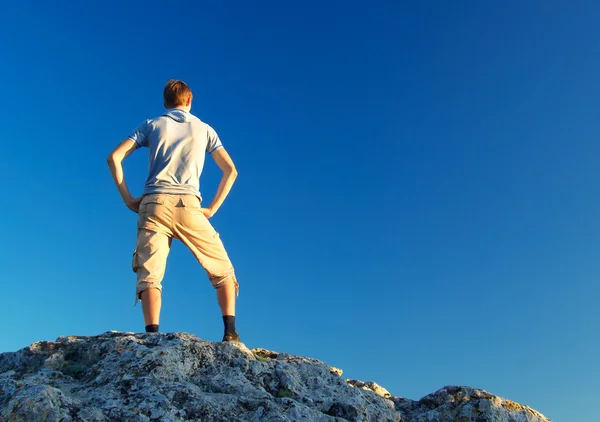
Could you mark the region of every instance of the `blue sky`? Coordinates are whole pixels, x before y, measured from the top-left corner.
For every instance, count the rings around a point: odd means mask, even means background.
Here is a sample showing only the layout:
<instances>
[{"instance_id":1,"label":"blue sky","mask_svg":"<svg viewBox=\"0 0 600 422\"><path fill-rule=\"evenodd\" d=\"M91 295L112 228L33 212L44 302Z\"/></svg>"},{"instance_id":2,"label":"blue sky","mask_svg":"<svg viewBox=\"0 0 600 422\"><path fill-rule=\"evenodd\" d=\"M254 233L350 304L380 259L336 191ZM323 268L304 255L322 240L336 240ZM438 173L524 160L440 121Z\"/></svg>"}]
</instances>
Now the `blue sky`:
<instances>
[{"instance_id":1,"label":"blue sky","mask_svg":"<svg viewBox=\"0 0 600 422\"><path fill-rule=\"evenodd\" d=\"M345 377L376 381L395 395L417 399L447 384L471 385L535 408L557 422L591 420L600 372L599 295L600 200L598 195L600 34L596 2L546 2L259 2L164 3L156 2L104 2L100 5L36 2L3 4L0 19L3 92L1 108L4 240L0 249L3 272L0 317L5 322L0 351L13 351L39 340L53 340L61 335L96 335L108 330L143 331L141 307L133 308L135 279L130 267L137 217L123 205L105 164L106 155L143 120L162 112L162 88L169 78L185 79L195 93L192 112L215 128L240 171L237 183L213 222L232 257L241 286L236 323L246 345L314 357L345 370ZM164 283L161 331L186 331L215 342L221 338L222 325L214 293L203 271L182 244L173 245ZM133 194L141 194L148 159L142 149L125 161L126 178ZM213 198L221 174L211 161L202 175L201 188L205 201Z\"/></svg>"}]
</instances>

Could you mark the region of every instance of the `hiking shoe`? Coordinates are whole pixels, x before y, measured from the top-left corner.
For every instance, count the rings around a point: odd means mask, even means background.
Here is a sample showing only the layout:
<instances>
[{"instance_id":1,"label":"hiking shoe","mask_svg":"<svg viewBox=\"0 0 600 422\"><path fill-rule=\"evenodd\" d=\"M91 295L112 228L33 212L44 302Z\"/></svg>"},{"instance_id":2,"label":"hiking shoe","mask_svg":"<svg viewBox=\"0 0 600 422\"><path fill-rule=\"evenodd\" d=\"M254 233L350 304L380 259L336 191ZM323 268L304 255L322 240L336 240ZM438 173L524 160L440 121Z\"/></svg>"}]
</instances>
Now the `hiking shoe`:
<instances>
[{"instance_id":1,"label":"hiking shoe","mask_svg":"<svg viewBox=\"0 0 600 422\"><path fill-rule=\"evenodd\" d=\"M222 341L223 342L241 342L239 334L236 332L232 333L226 333L223 338Z\"/></svg>"}]
</instances>

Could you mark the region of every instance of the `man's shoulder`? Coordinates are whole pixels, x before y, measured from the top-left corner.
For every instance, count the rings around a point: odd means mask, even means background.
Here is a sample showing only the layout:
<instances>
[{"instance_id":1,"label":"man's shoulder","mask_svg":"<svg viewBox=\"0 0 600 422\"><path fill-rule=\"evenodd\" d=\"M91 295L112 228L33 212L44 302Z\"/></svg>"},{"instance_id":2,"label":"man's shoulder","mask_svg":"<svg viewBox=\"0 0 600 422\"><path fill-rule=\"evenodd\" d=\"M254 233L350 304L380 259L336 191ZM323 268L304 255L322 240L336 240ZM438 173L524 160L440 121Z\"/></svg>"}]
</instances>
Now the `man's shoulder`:
<instances>
[{"instance_id":1,"label":"man's shoulder","mask_svg":"<svg viewBox=\"0 0 600 422\"><path fill-rule=\"evenodd\" d=\"M193 114L189 113L189 120L194 122L198 124L200 124L208 126L208 125L197 116Z\"/></svg>"},{"instance_id":2,"label":"man's shoulder","mask_svg":"<svg viewBox=\"0 0 600 422\"><path fill-rule=\"evenodd\" d=\"M215 132L215 131L211 125L202 120L198 117L194 115L190 114L190 119L196 124L200 126L205 130L208 132Z\"/></svg>"},{"instance_id":3,"label":"man's shoulder","mask_svg":"<svg viewBox=\"0 0 600 422\"><path fill-rule=\"evenodd\" d=\"M144 124L150 126L154 124L161 122L159 121L163 121L168 117L164 115L157 115L157 116L149 118L144 120Z\"/></svg>"},{"instance_id":4,"label":"man's shoulder","mask_svg":"<svg viewBox=\"0 0 600 422\"><path fill-rule=\"evenodd\" d=\"M194 121L201 123L204 125L209 126L209 125L197 116L191 113L189 113L189 118Z\"/></svg>"}]
</instances>

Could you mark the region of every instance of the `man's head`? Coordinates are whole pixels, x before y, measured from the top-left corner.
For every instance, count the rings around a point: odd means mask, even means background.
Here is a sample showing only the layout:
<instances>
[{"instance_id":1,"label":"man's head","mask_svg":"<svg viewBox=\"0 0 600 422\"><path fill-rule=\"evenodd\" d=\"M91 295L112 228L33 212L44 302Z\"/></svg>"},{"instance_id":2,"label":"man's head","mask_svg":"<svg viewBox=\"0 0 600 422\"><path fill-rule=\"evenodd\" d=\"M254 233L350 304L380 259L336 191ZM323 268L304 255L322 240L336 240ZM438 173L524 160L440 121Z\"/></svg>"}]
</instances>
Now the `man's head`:
<instances>
[{"instance_id":1,"label":"man's head","mask_svg":"<svg viewBox=\"0 0 600 422\"><path fill-rule=\"evenodd\" d=\"M191 102L193 97L192 92L188 86L182 81L173 79L168 81L163 91L164 105L168 109L177 107L191 109Z\"/></svg>"}]
</instances>

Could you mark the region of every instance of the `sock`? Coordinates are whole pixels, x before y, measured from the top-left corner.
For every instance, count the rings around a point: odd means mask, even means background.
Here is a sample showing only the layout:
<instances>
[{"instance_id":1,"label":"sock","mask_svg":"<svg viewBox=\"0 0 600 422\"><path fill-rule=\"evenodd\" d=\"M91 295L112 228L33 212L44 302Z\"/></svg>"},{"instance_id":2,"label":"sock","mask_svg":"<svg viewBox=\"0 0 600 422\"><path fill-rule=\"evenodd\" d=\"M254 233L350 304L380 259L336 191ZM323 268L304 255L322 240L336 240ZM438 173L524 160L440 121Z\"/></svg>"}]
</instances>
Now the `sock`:
<instances>
[{"instance_id":1,"label":"sock","mask_svg":"<svg viewBox=\"0 0 600 422\"><path fill-rule=\"evenodd\" d=\"M224 326L225 330L225 334L232 334L236 332L235 325L235 316L224 315L223 318Z\"/></svg>"},{"instance_id":2,"label":"sock","mask_svg":"<svg viewBox=\"0 0 600 422\"><path fill-rule=\"evenodd\" d=\"M151 325L147 325L145 326L146 332L159 332L159 325L157 324L153 324Z\"/></svg>"}]
</instances>

